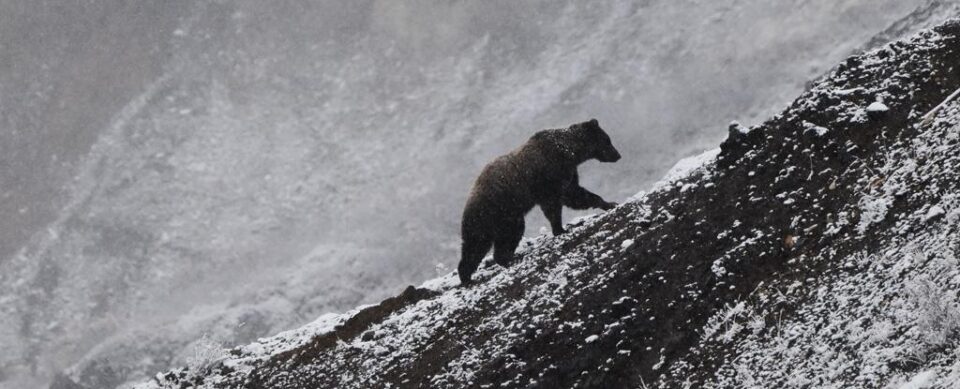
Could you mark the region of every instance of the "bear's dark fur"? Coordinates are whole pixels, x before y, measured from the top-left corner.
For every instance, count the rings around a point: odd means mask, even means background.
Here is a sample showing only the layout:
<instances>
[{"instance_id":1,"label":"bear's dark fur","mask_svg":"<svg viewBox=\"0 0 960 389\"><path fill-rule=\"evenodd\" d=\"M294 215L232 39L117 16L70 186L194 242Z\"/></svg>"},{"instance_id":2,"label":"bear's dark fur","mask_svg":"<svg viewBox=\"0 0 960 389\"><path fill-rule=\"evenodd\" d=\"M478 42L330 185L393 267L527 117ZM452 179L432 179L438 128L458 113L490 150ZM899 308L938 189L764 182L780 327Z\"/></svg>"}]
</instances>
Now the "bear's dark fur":
<instances>
[{"instance_id":1,"label":"bear's dark fur","mask_svg":"<svg viewBox=\"0 0 960 389\"><path fill-rule=\"evenodd\" d=\"M578 185L577 165L594 158L602 162L615 162L621 158L608 136L600 127L596 118L586 122L575 124L566 129L543 130L536 133L522 147L496 159L484 168L474 184L465 207L462 219L462 249L458 272L461 282L467 284L492 245L495 261L502 266L509 266L524 231L524 217L535 205L539 205L550 224L554 235L565 233L561 217L563 206L578 209L598 208L606 210L617 206Z\"/></svg>"}]
</instances>

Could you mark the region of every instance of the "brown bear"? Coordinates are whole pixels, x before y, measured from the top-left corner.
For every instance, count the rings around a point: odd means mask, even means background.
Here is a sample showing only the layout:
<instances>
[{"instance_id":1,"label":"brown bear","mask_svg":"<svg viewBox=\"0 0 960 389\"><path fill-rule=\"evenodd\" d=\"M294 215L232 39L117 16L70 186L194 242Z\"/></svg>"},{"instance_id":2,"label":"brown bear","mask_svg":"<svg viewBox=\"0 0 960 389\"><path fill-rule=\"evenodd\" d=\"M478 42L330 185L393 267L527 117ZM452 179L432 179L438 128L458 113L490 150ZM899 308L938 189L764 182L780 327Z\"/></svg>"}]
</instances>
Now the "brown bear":
<instances>
[{"instance_id":1,"label":"brown bear","mask_svg":"<svg viewBox=\"0 0 960 389\"><path fill-rule=\"evenodd\" d=\"M463 213L461 259L457 270L462 284L467 284L490 248L494 246L494 261L503 266L509 266L524 232L524 217L535 205L539 205L550 224L554 236L564 233L561 215L563 206L578 209L598 208L608 210L617 205L579 186L577 169L578 165L593 158L602 162L617 162L621 157L596 119L576 124L566 129L543 130L536 133L521 147L496 159L484 168L472 188Z\"/></svg>"}]
</instances>

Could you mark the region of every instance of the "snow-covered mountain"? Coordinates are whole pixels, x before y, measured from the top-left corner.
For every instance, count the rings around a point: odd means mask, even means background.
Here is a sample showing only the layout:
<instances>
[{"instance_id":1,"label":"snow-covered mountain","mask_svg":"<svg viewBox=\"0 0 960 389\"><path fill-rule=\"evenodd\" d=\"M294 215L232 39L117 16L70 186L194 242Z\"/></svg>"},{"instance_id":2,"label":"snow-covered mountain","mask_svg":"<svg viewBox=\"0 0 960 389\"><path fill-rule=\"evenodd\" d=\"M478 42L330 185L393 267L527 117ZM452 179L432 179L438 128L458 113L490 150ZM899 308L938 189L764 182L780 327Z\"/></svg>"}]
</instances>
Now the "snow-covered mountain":
<instances>
[{"instance_id":1,"label":"snow-covered mountain","mask_svg":"<svg viewBox=\"0 0 960 389\"><path fill-rule=\"evenodd\" d=\"M773 113L844 56L940 21L955 11L956 3L936 1L721 1L481 2L438 4L370 0L340 4L236 1L165 2L161 5L16 2L0 4L0 48L15 55L0 57L1 180L0 236L0 388L40 387L66 368L57 385L77 383L89 388L113 388L196 358L197 344L238 345L306 323L325 313L381 300L403 285L429 279L457 262L459 212L471 180L484 162L523 141L531 132L597 116L626 157L616 165L583 167L585 185L612 199L623 198L652 182L680 155L709 149L721 139L723 124L734 118L750 125Z\"/></svg>"},{"instance_id":2,"label":"snow-covered mountain","mask_svg":"<svg viewBox=\"0 0 960 389\"><path fill-rule=\"evenodd\" d=\"M229 350L203 349L189 366L160 374L137 388L423 388L499 387L830 388L954 388L960 380L960 237L960 42L960 18L846 60L816 82L784 111L756 126L732 125L720 148L681 162L653 189L606 213L581 219L562 237L539 236L522 244L520 263L506 270L490 262L479 274L479 284L461 288L454 273L446 275L378 303L339 315L329 314L304 327Z\"/></svg>"}]
</instances>

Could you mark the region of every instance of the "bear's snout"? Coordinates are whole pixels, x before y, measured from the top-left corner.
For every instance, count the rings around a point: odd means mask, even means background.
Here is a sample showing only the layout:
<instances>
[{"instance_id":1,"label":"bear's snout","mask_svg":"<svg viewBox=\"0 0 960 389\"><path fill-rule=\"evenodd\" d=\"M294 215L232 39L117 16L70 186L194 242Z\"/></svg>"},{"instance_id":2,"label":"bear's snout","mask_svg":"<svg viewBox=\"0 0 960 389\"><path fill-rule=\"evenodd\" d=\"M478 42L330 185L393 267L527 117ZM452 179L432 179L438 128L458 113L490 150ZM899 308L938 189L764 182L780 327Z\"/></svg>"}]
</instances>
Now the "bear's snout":
<instances>
[{"instance_id":1,"label":"bear's snout","mask_svg":"<svg viewBox=\"0 0 960 389\"><path fill-rule=\"evenodd\" d=\"M615 149L611 148L603 153L603 155L597 159L601 162L616 162L621 159L620 153Z\"/></svg>"}]
</instances>

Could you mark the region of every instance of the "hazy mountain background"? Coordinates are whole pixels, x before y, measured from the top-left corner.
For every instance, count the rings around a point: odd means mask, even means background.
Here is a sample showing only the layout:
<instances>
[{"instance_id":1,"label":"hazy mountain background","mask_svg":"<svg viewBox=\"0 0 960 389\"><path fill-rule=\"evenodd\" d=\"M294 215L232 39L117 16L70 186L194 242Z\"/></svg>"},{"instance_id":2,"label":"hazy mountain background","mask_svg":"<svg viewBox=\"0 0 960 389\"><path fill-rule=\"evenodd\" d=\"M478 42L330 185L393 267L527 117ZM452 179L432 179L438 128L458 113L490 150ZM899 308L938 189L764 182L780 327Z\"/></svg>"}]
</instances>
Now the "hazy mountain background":
<instances>
[{"instance_id":1,"label":"hazy mountain background","mask_svg":"<svg viewBox=\"0 0 960 389\"><path fill-rule=\"evenodd\" d=\"M486 161L516 146L537 130L597 117L625 158L614 165L589 164L580 169L584 185L612 200L622 200L657 178L678 158L720 142L731 119L751 124L783 107L813 78L884 31L893 36L942 20L955 5L950 2L880 0L708 1L486 2L370 1L238 1L72 2L15 0L0 2L0 344L0 387L16 388L41 386L63 369L111 387L190 359L197 341L233 345L305 323L326 312L353 308L455 267L458 257L459 212L472 179ZM543 222L533 211L527 235L537 234Z\"/></svg>"}]
</instances>

